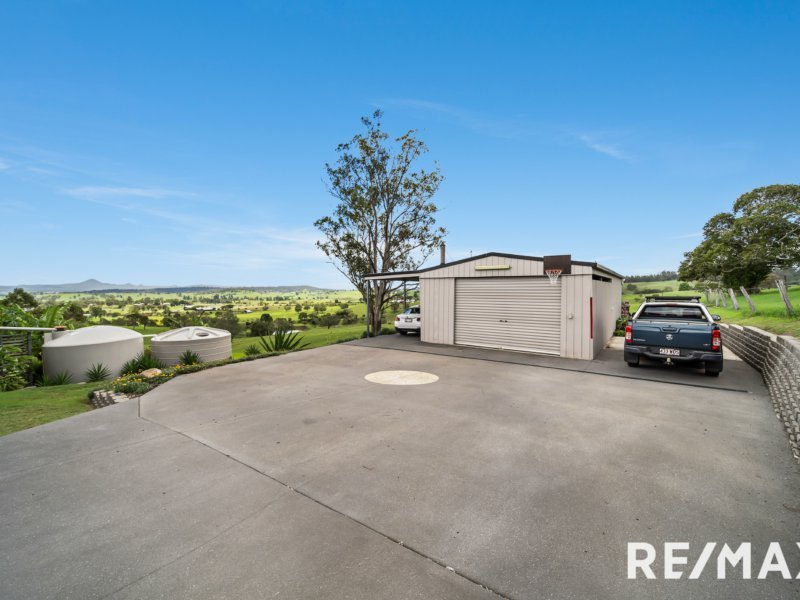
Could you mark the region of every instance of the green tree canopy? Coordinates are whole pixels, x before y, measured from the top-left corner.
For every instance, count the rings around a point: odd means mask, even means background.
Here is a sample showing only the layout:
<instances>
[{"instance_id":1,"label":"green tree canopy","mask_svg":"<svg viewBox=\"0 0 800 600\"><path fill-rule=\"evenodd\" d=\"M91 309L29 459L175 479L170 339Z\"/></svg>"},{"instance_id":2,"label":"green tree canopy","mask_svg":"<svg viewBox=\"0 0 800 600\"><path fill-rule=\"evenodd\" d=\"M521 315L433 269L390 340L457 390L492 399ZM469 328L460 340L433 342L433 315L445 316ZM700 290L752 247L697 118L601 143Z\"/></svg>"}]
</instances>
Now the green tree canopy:
<instances>
[{"instance_id":1,"label":"green tree canopy","mask_svg":"<svg viewBox=\"0 0 800 600\"><path fill-rule=\"evenodd\" d=\"M685 253L685 257L679 268L679 279L684 280L717 280L727 287L755 287L774 269L792 267L800 264L800 185L772 185L753 190L739 197L733 205L733 212L716 214L704 225L702 242L692 251Z\"/></svg>"},{"instance_id":2,"label":"green tree canopy","mask_svg":"<svg viewBox=\"0 0 800 600\"><path fill-rule=\"evenodd\" d=\"M36 298L30 293L21 288L16 288L7 294L0 303L7 306L15 305L25 308L36 308L38 305Z\"/></svg>"},{"instance_id":3,"label":"green tree canopy","mask_svg":"<svg viewBox=\"0 0 800 600\"><path fill-rule=\"evenodd\" d=\"M415 169L415 164L427 150L427 146L415 137L416 132L412 130L390 141L390 136L381 129L381 111L375 111L371 118L361 118L367 131L336 147L339 157L334 165L326 164L329 191L338 202L332 214L316 221L315 225L326 238L316 243L370 304L369 320L374 331L379 330L384 306L398 294L399 284L385 281L372 284L364 279L366 274L417 269L440 244L446 232L435 224L437 207L431 200L444 179L437 165L431 170Z\"/></svg>"}]
</instances>

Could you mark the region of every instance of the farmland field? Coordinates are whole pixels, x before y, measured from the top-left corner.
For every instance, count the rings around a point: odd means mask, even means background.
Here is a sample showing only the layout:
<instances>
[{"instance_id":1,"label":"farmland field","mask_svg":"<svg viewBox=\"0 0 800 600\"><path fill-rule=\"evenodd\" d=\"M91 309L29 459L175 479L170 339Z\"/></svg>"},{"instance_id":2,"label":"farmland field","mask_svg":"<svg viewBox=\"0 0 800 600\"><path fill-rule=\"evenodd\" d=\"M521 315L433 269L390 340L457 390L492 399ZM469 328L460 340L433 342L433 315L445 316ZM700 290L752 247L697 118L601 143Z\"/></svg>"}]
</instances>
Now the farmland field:
<instances>
[{"instance_id":1,"label":"farmland field","mask_svg":"<svg viewBox=\"0 0 800 600\"><path fill-rule=\"evenodd\" d=\"M225 328L224 324L214 323L219 315L233 316L239 330L233 339L233 358L244 356L244 349L254 344L260 347L258 336L251 335L250 326L266 315L274 322L281 320L292 329L299 331L308 349L360 337L365 329L366 307L356 290L307 290L286 292L226 289L210 289L185 292L159 292L155 291L41 294L35 296L40 305L77 303L83 313L81 326L108 324L130 328L146 336L145 343L149 347L149 337L184 324L204 324ZM402 304L389 307L383 321L390 324L396 311L402 310ZM408 298L409 306L418 301L418 297L409 290Z\"/></svg>"}]
</instances>

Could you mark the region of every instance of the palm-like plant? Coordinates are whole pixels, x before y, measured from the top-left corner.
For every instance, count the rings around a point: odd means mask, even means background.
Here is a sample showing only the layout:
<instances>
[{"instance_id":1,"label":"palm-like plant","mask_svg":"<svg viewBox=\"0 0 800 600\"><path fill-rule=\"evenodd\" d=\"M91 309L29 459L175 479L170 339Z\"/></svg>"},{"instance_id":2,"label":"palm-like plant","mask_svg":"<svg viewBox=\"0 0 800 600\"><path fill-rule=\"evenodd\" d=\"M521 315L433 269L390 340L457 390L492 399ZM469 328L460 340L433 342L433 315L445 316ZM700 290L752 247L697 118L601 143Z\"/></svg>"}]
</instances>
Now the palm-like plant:
<instances>
[{"instance_id":1,"label":"palm-like plant","mask_svg":"<svg viewBox=\"0 0 800 600\"><path fill-rule=\"evenodd\" d=\"M123 375L138 373L151 368L165 369L165 364L153 356L149 350L145 350L144 352L140 353L134 358L129 360L123 364L121 371Z\"/></svg>"},{"instance_id":2,"label":"palm-like plant","mask_svg":"<svg viewBox=\"0 0 800 600\"><path fill-rule=\"evenodd\" d=\"M244 348L244 352L245 356L251 357L252 356L256 356L262 354L262 350L255 344L251 344Z\"/></svg>"},{"instance_id":3,"label":"palm-like plant","mask_svg":"<svg viewBox=\"0 0 800 600\"><path fill-rule=\"evenodd\" d=\"M309 344L307 343L301 344L303 338L299 336L298 332L276 331L269 339L265 339L262 335L260 338L260 343L266 352L286 352L303 348Z\"/></svg>"},{"instance_id":4,"label":"palm-like plant","mask_svg":"<svg viewBox=\"0 0 800 600\"><path fill-rule=\"evenodd\" d=\"M192 365L200 363L200 357L194 352L188 349L180 355L179 360L180 364L185 365Z\"/></svg>"},{"instance_id":5,"label":"palm-like plant","mask_svg":"<svg viewBox=\"0 0 800 600\"><path fill-rule=\"evenodd\" d=\"M64 385L68 384L72 382L72 378L70 374L66 371L62 371L53 375L44 375L40 382L40 386L57 386Z\"/></svg>"},{"instance_id":6,"label":"palm-like plant","mask_svg":"<svg viewBox=\"0 0 800 600\"><path fill-rule=\"evenodd\" d=\"M97 363L92 365L85 373L88 382L98 382L108 380L111 375L110 369L101 363Z\"/></svg>"}]
</instances>

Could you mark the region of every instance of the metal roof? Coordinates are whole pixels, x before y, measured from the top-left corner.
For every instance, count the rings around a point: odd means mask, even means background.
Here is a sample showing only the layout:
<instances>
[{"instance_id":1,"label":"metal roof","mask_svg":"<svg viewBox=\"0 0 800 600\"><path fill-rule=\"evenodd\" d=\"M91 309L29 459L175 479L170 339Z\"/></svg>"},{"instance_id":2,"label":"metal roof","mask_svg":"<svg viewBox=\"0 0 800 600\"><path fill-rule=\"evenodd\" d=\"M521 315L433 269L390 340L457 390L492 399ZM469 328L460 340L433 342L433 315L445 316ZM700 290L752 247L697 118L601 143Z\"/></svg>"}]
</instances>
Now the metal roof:
<instances>
[{"instance_id":1,"label":"metal roof","mask_svg":"<svg viewBox=\"0 0 800 600\"><path fill-rule=\"evenodd\" d=\"M544 257L521 255L497 252L490 252L482 254L413 271L367 274L364 279L371 280L388 280L419 281L419 273L423 273L493 256L498 257L527 260L544 261ZM581 266L588 266L623 280L622 275L596 262L577 261L573 260L570 264Z\"/></svg>"}]
</instances>

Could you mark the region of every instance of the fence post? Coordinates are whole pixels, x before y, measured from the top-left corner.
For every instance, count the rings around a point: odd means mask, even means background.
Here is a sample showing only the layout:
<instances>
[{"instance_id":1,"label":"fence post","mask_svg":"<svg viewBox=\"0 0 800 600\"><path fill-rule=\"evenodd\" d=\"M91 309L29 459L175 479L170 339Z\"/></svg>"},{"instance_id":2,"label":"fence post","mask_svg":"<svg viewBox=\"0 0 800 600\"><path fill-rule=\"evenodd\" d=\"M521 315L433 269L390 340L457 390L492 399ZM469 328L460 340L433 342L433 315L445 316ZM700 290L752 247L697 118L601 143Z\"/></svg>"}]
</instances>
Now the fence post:
<instances>
[{"instance_id":1,"label":"fence post","mask_svg":"<svg viewBox=\"0 0 800 600\"><path fill-rule=\"evenodd\" d=\"M706 287L705 292L706 304L710 304L711 300L710 289Z\"/></svg>"},{"instance_id":2,"label":"fence post","mask_svg":"<svg viewBox=\"0 0 800 600\"><path fill-rule=\"evenodd\" d=\"M785 282L779 278L776 282L778 289L785 306L788 315L793 316L794 312L793 307L791 303L786 289Z\"/></svg>"},{"instance_id":3,"label":"fence post","mask_svg":"<svg viewBox=\"0 0 800 600\"><path fill-rule=\"evenodd\" d=\"M756 308L749 294L746 289L742 286L741 285L740 290L744 298L746 299L750 308L751 312L756 312Z\"/></svg>"},{"instance_id":4,"label":"fence post","mask_svg":"<svg viewBox=\"0 0 800 600\"><path fill-rule=\"evenodd\" d=\"M728 292L730 296L733 308L738 311L740 308L733 289L729 287Z\"/></svg>"},{"instance_id":5,"label":"fence post","mask_svg":"<svg viewBox=\"0 0 800 600\"><path fill-rule=\"evenodd\" d=\"M727 309L727 304L724 293L720 287L717 291L723 307Z\"/></svg>"}]
</instances>

